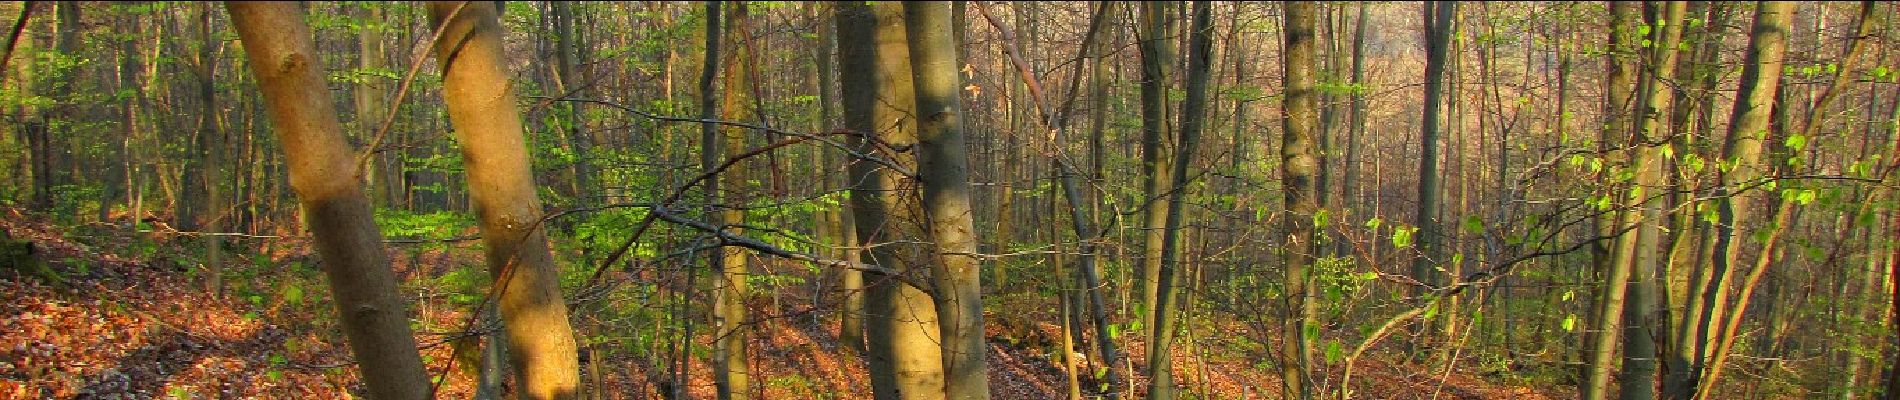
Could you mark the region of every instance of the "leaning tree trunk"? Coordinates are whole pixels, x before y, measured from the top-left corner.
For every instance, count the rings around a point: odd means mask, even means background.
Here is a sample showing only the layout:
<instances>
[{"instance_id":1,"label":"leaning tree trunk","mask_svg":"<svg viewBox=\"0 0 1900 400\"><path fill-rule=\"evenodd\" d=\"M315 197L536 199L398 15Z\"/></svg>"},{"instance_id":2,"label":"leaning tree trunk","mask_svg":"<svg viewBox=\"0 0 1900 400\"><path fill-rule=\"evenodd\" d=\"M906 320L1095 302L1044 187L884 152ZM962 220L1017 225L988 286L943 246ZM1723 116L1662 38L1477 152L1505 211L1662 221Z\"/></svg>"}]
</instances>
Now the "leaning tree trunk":
<instances>
[{"instance_id":1,"label":"leaning tree trunk","mask_svg":"<svg viewBox=\"0 0 1900 400\"><path fill-rule=\"evenodd\" d=\"M409 326L408 310L382 247L369 200L359 182L360 173L334 108L311 33L298 6L287 2L228 2L228 8L262 92L274 127L290 163L291 185L297 193L333 293L341 323L370 396L377 399L424 399L432 397L429 381Z\"/></svg>"},{"instance_id":2,"label":"leaning tree trunk","mask_svg":"<svg viewBox=\"0 0 1900 400\"><path fill-rule=\"evenodd\" d=\"M1607 256L1594 258L1606 279L1601 283L1591 322L1594 332L1586 335L1585 347L1586 361L1585 378L1580 386L1580 397L1585 400L1602 400L1609 396L1609 382L1623 321L1623 308L1626 304L1631 263L1627 259L1635 245L1635 234L1613 241ZM1606 102L1604 130L1599 133L1599 151L1615 147L1615 142L1629 133L1627 115L1633 104L1635 63L1631 61L1640 50L1636 43L1641 38L1634 31L1640 22L1640 3L1612 2L1610 8L1611 18L1608 90L1609 98ZM1616 236L1627 231L1627 221L1617 218L1618 213L1599 211L1604 214L1597 219L1599 235ZM1602 176L1605 189L1599 194L1613 198L1619 198L1621 190L1608 173Z\"/></svg>"},{"instance_id":3,"label":"leaning tree trunk","mask_svg":"<svg viewBox=\"0 0 1900 400\"><path fill-rule=\"evenodd\" d=\"M1709 354L1708 371L1699 383L1698 395L1704 398L1721 377L1731 349L1738 337L1737 331L1750 303L1750 293L1773 262L1778 239L1787 229L1794 201L1791 197L1782 196L1771 201L1770 220L1762 247L1736 296L1734 304L1726 314L1727 321L1712 321L1710 326L1716 333L1710 336L1713 345ZM1808 115L1800 128L1785 127L1781 129L1799 129L1793 133L1806 138L1816 137L1831 105L1851 81L1858 76L1858 62L1867 42L1865 38L1872 37L1874 2L1864 0L1856 25L1855 34L1838 57L1839 61L1833 78L1809 108ZM1785 157L1771 164L1777 167L1785 168L1791 165ZM1785 113L1788 106L1782 105L1777 111Z\"/></svg>"},{"instance_id":4,"label":"leaning tree trunk","mask_svg":"<svg viewBox=\"0 0 1900 400\"><path fill-rule=\"evenodd\" d=\"M434 50L443 71L444 97L457 140L463 145L469 191L480 222L487 261L497 294L521 396L528 399L566 399L578 397L579 381L576 342L560 290L558 266L554 262L543 228L543 218L515 96L511 88L503 49L502 32L494 2L429 2L431 24L446 28Z\"/></svg>"},{"instance_id":5,"label":"leaning tree trunk","mask_svg":"<svg viewBox=\"0 0 1900 400\"><path fill-rule=\"evenodd\" d=\"M974 230L964 135L961 122L963 118L959 95L961 89L948 2L905 2L904 11L910 55L912 59L918 127L918 154L923 206L931 240L936 246L933 267L946 373L945 392L949 399L989 399L980 276L981 267Z\"/></svg>"},{"instance_id":6,"label":"leaning tree trunk","mask_svg":"<svg viewBox=\"0 0 1900 400\"><path fill-rule=\"evenodd\" d=\"M1686 339L1695 341L1697 359L1691 361L1690 387L1695 388L1689 397L1700 398L1706 396L1702 375L1708 366L1701 358L1706 357L1714 350L1710 339L1721 336L1719 323L1724 320L1728 291L1728 274L1738 260L1739 250L1736 242L1742 235L1742 228L1751 223L1747 209L1761 198L1754 190L1735 190L1752 183L1764 176L1767 167L1761 159L1779 84L1794 3L1779 1L1757 2L1757 13L1750 37L1750 43L1720 160L1732 165L1720 174L1720 181L1711 197L1715 203L1716 219L1709 229L1713 234L1709 258L1704 265L1707 285L1696 292L1702 297L1691 301L1701 307L1693 311L1698 319L1681 323L1695 325L1685 328L1692 330Z\"/></svg>"}]
</instances>

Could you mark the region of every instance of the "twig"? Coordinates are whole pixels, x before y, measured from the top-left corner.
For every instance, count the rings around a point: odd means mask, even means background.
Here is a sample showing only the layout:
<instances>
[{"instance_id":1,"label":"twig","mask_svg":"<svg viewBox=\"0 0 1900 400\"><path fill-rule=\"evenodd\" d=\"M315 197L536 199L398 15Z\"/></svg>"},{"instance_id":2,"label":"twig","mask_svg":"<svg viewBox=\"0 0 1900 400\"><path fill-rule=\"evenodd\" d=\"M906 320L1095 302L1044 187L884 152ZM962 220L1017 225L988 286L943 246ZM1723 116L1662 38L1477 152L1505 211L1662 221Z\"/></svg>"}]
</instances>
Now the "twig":
<instances>
[{"instance_id":1,"label":"twig","mask_svg":"<svg viewBox=\"0 0 1900 400\"><path fill-rule=\"evenodd\" d=\"M396 96L377 132L367 144L362 152L358 155L356 163L358 174L365 170L370 157L377 153L377 149L392 127L396 119L416 76L431 50L445 35L447 26L465 9L469 1L460 1L456 6L435 28L427 45L419 47L411 58L411 65L399 85ZM448 67L445 60L441 67L445 72Z\"/></svg>"}]
</instances>

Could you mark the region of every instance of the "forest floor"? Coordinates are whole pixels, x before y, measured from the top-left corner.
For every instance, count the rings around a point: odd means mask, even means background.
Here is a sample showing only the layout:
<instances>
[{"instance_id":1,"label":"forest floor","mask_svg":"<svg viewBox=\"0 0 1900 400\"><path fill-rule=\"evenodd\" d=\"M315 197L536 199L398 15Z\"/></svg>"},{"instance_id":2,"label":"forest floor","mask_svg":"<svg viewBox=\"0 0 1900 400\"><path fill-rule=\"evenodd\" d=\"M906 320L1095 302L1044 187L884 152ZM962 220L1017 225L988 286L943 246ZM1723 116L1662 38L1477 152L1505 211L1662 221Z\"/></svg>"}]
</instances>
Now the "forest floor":
<instances>
[{"instance_id":1,"label":"forest floor","mask_svg":"<svg viewBox=\"0 0 1900 400\"><path fill-rule=\"evenodd\" d=\"M226 272L226 294L216 296L193 271L180 265L183 241L101 224L65 228L8 208L0 208L0 228L16 240L32 241L37 256L59 275L53 280L14 268L0 269L0 399L295 398L344 399L357 385L321 285L297 286L290 282L321 282L319 275L281 266L311 258L303 245L269 244L243 273ZM766 332L752 336L753 384L768 399L859 399L871 397L865 366L851 351L840 350L833 324L817 318L776 318L758 325ZM1457 370L1447 373L1419 372L1374 354L1357 364L1355 398L1400 399L1540 399L1569 397L1569 390L1500 385ZM1175 353L1177 382L1197 398L1220 399L1278 398L1278 377L1246 350L1224 349L1221 338L1198 338L1203 355L1181 345ZM1061 399L1067 388L1059 363L1037 346L1008 344L1003 328L991 323L990 376L995 399ZM441 376L454 354L453 329L429 328L458 326L469 314L440 295L424 293L415 298L421 329L417 338L432 374ZM591 360L606 378L597 381L605 398L659 398L649 375L662 375L630 355ZM442 384L441 398L470 398L471 379L462 364ZM392 256L396 270L411 282L443 273L439 268L418 268L417 257ZM692 366L691 397L712 398L712 386L703 357ZM1141 343L1120 343L1134 352L1132 365L1142 365ZM1058 337L1059 327L1041 323L1042 334Z\"/></svg>"}]
</instances>

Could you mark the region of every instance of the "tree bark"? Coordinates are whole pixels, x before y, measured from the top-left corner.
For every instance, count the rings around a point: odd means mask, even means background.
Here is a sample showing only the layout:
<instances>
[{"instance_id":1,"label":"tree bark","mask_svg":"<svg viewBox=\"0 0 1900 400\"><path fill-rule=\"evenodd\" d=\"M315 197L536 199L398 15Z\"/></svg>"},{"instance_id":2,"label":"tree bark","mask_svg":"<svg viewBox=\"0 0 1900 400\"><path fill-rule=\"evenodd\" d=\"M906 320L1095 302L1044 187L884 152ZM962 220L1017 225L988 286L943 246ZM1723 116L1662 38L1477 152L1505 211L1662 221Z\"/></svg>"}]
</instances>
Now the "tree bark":
<instances>
[{"instance_id":1,"label":"tree bark","mask_svg":"<svg viewBox=\"0 0 1900 400\"><path fill-rule=\"evenodd\" d=\"M1728 272L1738 259L1739 248L1735 242L1742 237L1742 228L1749 224L1750 214L1744 211L1760 198L1754 190L1739 190L1764 176L1767 168L1761 159L1779 84L1794 3L1780 1L1757 2L1757 14L1751 31L1749 48L1720 160L1728 165L1727 171L1718 172L1720 181L1713 194L1717 219L1708 229L1714 235L1707 267L1707 286L1700 290L1698 321L1684 321L1694 333L1685 337L1694 341L1695 354L1706 358L1712 349L1711 339L1722 334L1718 322L1723 320L1728 291ZM1700 360L1690 360L1691 380L1687 386L1698 388L1706 386L1701 380L1707 364ZM1700 398L1707 395L1698 389L1691 396Z\"/></svg>"},{"instance_id":2,"label":"tree bark","mask_svg":"<svg viewBox=\"0 0 1900 400\"><path fill-rule=\"evenodd\" d=\"M1284 202L1289 214L1282 219L1287 238L1281 254L1285 276L1284 311L1280 355L1281 377L1288 398L1306 399L1312 397L1311 376L1312 355L1318 338L1317 308L1308 286L1311 281L1309 269L1318 248L1316 241L1319 231L1315 221L1319 217L1324 189L1319 184L1325 165L1323 154L1315 148L1320 135L1318 95L1314 73L1317 68L1317 39L1314 31L1321 5L1309 2L1285 3L1285 61L1283 66L1285 95L1281 156L1281 169L1284 191Z\"/></svg>"},{"instance_id":3,"label":"tree bark","mask_svg":"<svg viewBox=\"0 0 1900 400\"><path fill-rule=\"evenodd\" d=\"M711 252L714 270L720 271L720 278L716 281L715 300L714 336L717 340L714 357L716 396L722 400L742 400L749 397L750 370L748 364L746 340L751 331L746 325L749 267L748 256L743 248L726 247ZM724 34L728 51L719 58L707 58L707 62L720 62L724 69L720 109L727 121L750 120L744 113L744 104L749 98L745 91L755 61L748 50L746 24L748 11L742 2L734 2L731 16L723 22L727 25ZM750 188L747 173L752 165L748 163L720 174L715 185L708 185L708 204L718 204L723 206L715 211L720 225L733 235L742 234L746 218L743 208ZM734 156L746 152L747 130L736 127L727 127L718 139L709 137L702 144L702 170L710 172L727 156ZM720 154L719 145L724 145L724 154Z\"/></svg>"},{"instance_id":4,"label":"tree bark","mask_svg":"<svg viewBox=\"0 0 1900 400\"><path fill-rule=\"evenodd\" d=\"M1186 95L1178 116L1180 129L1172 162L1167 197L1162 249L1158 274L1158 291L1152 310L1152 322L1147 368L1150 380L1148 398L1158 400L1174 399L1176 390L1172 375L1171 341L1176 327L1175 298L1178 292L1175 281L1184 264L1180 255L1182 226L1185 219L1182 205L1189 169L1203 125L1202 115L1206 107L1212 43L1211 1L1195 1L1186 79Z\"/></svg>"},{"instance_id":5,"label":"tree bark","mask_svg":"<svg viewBox=\"0 0 1900 400\"><path fill-rule=\"evenodd\" d=\"M1140 42L1142 80L1140 97L1142 110L1141 162L1144 190L1139 202L1145 212L1141 227L1144 240L1142 262L1137 279L1142 283L1142 291L1137 306L1138 313L1145 324L1151 327L1154 322L1150 317L1155 314L1160 277L1163 236L1168 197L1165 192L1169 187L1169 157L1166 152L1172 120L1168 117L1167 94L1171 86L1172 65L1177 61L1173 35L1177 31L1174 15L1175 2L1161 1L1144 1L1140 6L1142 20L1137 31Z\"/></svg>"},{"instance_id":6,"label":"tree bark","mask_svg":"<svg viewBox=\"0 0 1900 400\"><path fill-rule=\"evenodd\" d=\"M1629 222L1617 217L1623 214L1608 210L1597 210L1597 234L1618 237L1607 249L1607 253L1595 258L1599 271L1605 278L1600 285L1590 326L1594 329L1586 343L1586 376L1580 390L1583 400L1600 400L1608 397L1610 375L1616 362L1615 355L1622 328L1632 263L1627 257L1633 254L1635 235L1628 233ZM1599 133L1598 148L1607 160L1612 155L1609 151L1626 142L1630 133L1628 118L1634 104L1636 63L1632 61L1640 53L1639 36L1634 32L1641 21L1640 3L1612 2L1610 8L1610 52L1608 56L1609 74L1604 116L1604 130ZM1603 189L1597 193L1623 205L1624 185L1616 182L1614 170L1620 164L1612 162L1600 175Z\"/></svg>"},{"instance_id":7,"label":"tree bark","mask_svg":"<svg viewBox=\"0 0 1900 400\"><path fill-rule=\"evenodd\" d=\"M508 334L512 362L523 399L574 399L580 393L576 342L560 290L559 269L554 262L543 227L543 214L530 164L521 119L509 79L495 3L440 1L429 3L430 21L446 29L434 50L443 72L444 98L455 135L463 147L470 196L480 223L486 257L499 297L498 306Z\"/></svg>"},{"instance_id":8,"label":"tree bark","mask_svg":"<svg viewBox=\"0 0 1900 400\"><path fill-rule=\"evenodd\" d=\"M1447 58L1451 44L1452 26L1458 3L1451 1L1434 1L1426 3L1424 18L1429 35L1425 75L1424 100L1421 128L1421 155L1419 161L1417 194L1419 201L1414 218L1414 225L1417 230L1414 242L1418 249L1418 256L1414 258L1411 268L1412 278L1432 286L1443 284L1437 266L1441 257L1439 248L1441 244L1438 211L1441 207L1442 195L1439 179L1439 138L1444 128L1442 112L1447 101L1445 97ZM1425 290L1414 286L1414 294L1425 294Z\"/></svg>"},{"instance_id":9,"label":"tree bark","mask_svg":"<svg viewBox=\"0 0 1900 400\"><path fill-rule=\"evenodd\" d=\"M981 268L974 228L960 98L961 88L948 2L906 2L903 6L914 78L918 125L918 153L923 205L931 239L935 244L933 271L946 374L946 397L958 400L981 400L989 398L981 289Z\"/></svg>"},{"instance_id":10,"label":"tree bark","mask_svg":"<svg viewBox=\"0 0 1900 400\"><path fill-rule=\"evenodd\" d=\"M398 288L398 279L390 269L380 241L381 234L374 221L369 201L357 179L358 171L334 108L311 33L298 7L289 2L230 2L226 4L263 93L273 126L290 164L291 183L310 218L308 222L333 293L340 320L370 397L381 399L425 399L431 397L431 387L409 326L408 309Z\"/></svg>"},{"instance_id":11,"label":"tree bark","mask_svg":"<svg viewBox=\"0 0 1900 400\"><path fill-rule=\"evenodd\" d=\"M1661 198L1667 189L1663 168L1665 160L1662 147L1670 142L1665 119L1672 104L1674 91L1663 80L1674 76L1678 58L1677 44L1681 39L1687 3L1683 1L1651 2L1652 14L1649 25L1653 27L1647 65L1643 73L1643 96L1637 109L1639 126L1630 143L1631 168L1635 173L1634 187L1624 201L1630 207L1623 211L1624 226L1635 226L1635 231L1624 234L1618 251L1629 253L1617 259L1629 262L1628 295L1623 320L1627 323L1622 332L1624 353L1620 398L1624 400L1651 400L1657 395L1658 350L1652 333L1662 325L1658 313L1660 268L1664 254L1661 250L1664 221Z\"/></svg>"},{"instance_id":12,"label":"tree bark","mask_svg":"<svg viewBox=\"0 0 1900 400\"><path fill-rule=\"evenodd\" d=\"M840 40L839 57L842 109L846 127L861 134L853 136L852 145L863 153L880 155L906 168L915 168L915 121L910 118L915 99L907 39L899 3L881 2L874 6L859 1L840 2L838 32L841 38L869 38L869 40ZM907 399L943 399L945 378L937 311L930 294L890 274L867 273L865 309L867 345L873 393L878 400ZM860 243L867 248L872 263L903 272L928 262L915 246L893 242L919 237L917 192L908 189L910 176L866 162L853 162L850 173L852 210Z\"/></svg>"}]
</instances>

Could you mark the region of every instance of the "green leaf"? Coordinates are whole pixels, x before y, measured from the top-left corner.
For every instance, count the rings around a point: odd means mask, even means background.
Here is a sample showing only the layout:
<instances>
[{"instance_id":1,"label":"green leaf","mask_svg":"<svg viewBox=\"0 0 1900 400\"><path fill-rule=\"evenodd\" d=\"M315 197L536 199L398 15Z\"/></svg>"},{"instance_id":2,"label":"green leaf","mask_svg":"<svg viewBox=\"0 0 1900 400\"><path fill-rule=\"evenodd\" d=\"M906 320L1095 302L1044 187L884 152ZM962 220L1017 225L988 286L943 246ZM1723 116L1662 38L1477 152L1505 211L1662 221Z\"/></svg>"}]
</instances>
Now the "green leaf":
<instances>
[{"instance_id":1,"label":"green leaf","mask_svg":"<svg viewBox=\"0 0 1900 400\"><path fill-rule=\"evenodd\" d=\"M1343 350L1341 344L1335 340L1328 340L1325 346L1325 357L1328 364L1337 364L1343 357Z\"/></svg>"},{"instance_id":2,"label":"green leaf","mask_svg":"<svg viewBox=\"0 0 1900 400\"><path fill-rule=\"evenodd\" d=\"M1808 140L1804 135L1796 134L1792 134L1784 140L1784 144L1790 149L1798 151L1804 149L1808 141Z\"/></svg>"},{"instance_id":3,"label":"green leaf","mask_svg":"<svg viewBox=\"0 0 1900 400\"><path fill-rule=\"evenodd\" d=\"M283 295L285 302L295 305L301 305L304 299L305 294L300 284L293 282L287 284L287 286Z\"/></svg>"},{"instance_id":4,"label":"green leaf","mask_svg":"<svg viewBox=\"0 0 1900 400\"><path fill-rule=\"evenodd\" d=\"M1570 315L1567 315L1565 319L1561 322L1562 329L1567 332L1574 331L1576 319L1574 314Z\"/></svg>"},{"instance_id":5,"label":"green leaf","mask_svg":"<svg viewBox=\"0 0 1900 400\"><path fill-rule=\"evenodd\" d=\"M1418 229L1413 227L1411 228L1401 228L1395 229L1391 240L1395 247L1402 248L1411 246L1413 242L1412 234Z\"/></svg>"}]
</instances>

